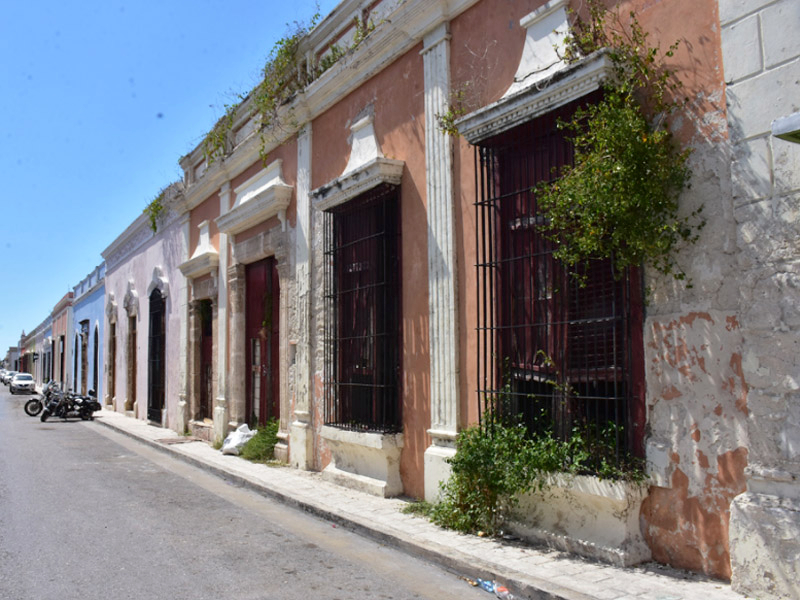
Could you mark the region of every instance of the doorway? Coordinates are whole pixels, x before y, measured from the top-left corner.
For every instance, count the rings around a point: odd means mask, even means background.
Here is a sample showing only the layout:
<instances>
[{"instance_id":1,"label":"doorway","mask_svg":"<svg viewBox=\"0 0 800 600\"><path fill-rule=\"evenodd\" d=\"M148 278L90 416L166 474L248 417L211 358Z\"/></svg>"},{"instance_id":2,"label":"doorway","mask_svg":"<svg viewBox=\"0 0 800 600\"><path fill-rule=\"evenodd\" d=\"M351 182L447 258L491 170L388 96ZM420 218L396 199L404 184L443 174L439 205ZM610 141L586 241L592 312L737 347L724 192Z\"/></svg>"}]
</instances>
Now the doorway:
<instances>
[{"instance_id":1,"label":"doorway","mask_svg":"<svg viewBox=\"0 0 800 600\"><path fill-rule=\"evenodd\" d=\"M246 329L247 351L246 420L253 425L264 425L270 418L280 418L279 330L280 300L279 281L275 257L271 257L246 266L245 278L246 286Z\"/></svg>"},{"instance_id":2,"label":"doorway","mask_svg":"<svg viewBox=\"0 0 800 600\"><path fill-rule=\"evenodd\" d=\"M202 300L198 302L200 370L199 369L199 400L198 411L195 417L201 421L212 416L212 389L213 359L213 331L212 304L211 300Z\"/></svg>"},{"instance_id":3,"label":"doorway","mask_svg":"<svg viewBox=\"0 0 800 600\"><path fill-rule=\"evenodd\" d=\"M160 290L156 289L150 294L149 321L148 367L148 420L157 423L162 423L162 410L164 406L165 381L165 302Z\"/></svg>"}]
</instances>

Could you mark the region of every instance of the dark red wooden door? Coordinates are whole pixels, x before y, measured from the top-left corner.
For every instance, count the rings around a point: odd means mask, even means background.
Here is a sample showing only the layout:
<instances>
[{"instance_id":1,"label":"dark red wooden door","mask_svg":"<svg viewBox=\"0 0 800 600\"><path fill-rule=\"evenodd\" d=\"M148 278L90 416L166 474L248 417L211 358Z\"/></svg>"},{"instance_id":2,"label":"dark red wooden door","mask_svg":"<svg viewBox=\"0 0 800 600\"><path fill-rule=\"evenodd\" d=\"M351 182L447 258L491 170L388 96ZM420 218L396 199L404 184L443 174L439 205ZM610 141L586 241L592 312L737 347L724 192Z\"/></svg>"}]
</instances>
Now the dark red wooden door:
<instances>
[{"instance_id":1,"label":"dark red wooden door","mask_svg":"<svg viewBox=\"0 0 800 600\"><path fill-rule=\"evenodd\" d=\"M209 418L213 417L211 407L212 403L213 345L213 333L212 306L210 301L204 300L201 305L200 316L201 321L200 328L200 414L198 415L200 419Z\"/></svg>"},{"instance_id":2,"label":"dark red wooden door","mask_svg":"<svg viewBox=\"0 0 800 600\"><path fill-rule=\"evenodd\" d=\"M248 420L253 424L264 424L269 418L280 418L279 390L280 383L279 362L279 301L280 295L278 275L274 256L246 266L246 287L247 397L246 407Z\"/></svg>"}]
</instances>

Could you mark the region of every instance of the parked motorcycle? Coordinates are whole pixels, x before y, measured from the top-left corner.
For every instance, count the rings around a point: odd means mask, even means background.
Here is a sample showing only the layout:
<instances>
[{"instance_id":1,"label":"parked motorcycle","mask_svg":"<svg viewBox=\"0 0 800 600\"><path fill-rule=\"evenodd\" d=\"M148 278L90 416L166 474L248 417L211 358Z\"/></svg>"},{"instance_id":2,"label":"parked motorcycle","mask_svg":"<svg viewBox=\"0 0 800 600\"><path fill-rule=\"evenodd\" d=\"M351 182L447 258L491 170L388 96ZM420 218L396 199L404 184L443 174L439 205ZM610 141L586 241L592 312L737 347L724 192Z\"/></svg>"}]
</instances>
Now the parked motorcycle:
<instances>
[{"instance_id":1,"label":"parked motorcycle","mask_svg":"<svg viewBox=\"0 0 800 600\"><path fill-rule=\"evenodd\" d=\"M101 406L93 396L86 396L76 395L70 392L63 392L59 390L54 391L41 414L40 419L44 423L50 416L59 417L66 421L69 418L79 417L83 420L94 420L93 413L97 411L101 410Z\"/></svg>"},{"instance_id":2,"label":"parked motorcycle","mask_svg":"<svg viewBox=\"0 0 800 600\"><path fill-rule=\"evenodd\" d=\"M25 413L33 417L37 416L48 402L55 390L59 389L59 384L52 380L47 383L43 389L41 397L36 397L28 400L24 406Z\"/></svg>"}]
</instances>

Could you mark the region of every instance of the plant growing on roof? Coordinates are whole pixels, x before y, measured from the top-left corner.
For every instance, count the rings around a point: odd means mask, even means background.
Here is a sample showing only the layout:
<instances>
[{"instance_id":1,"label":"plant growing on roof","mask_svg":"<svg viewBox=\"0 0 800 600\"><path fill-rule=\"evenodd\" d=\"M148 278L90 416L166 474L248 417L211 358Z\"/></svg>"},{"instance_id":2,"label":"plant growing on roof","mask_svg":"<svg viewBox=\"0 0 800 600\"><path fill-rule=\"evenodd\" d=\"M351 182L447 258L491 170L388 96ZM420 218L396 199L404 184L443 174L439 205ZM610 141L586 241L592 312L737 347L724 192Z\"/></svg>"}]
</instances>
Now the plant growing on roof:
<instances>
[{"instance_id":1,"label":"plant growing on roof","mask_svg":"<svg viewBox=\"0 0 800 600\"><path fill-rule=\"evenodd\" d=\"M245 100L249 100L249 117L257 119L261 131L262 159L269 135L275 137L277 130L297 126L290 110L288 114L281 113L281 108L289 105L295 96L342 58L357 48L375 28L374 22L358 17L354 18L354 34L352 42L345 47L333 44L321 58L312 57L310 65L308 58L300 55L302 41L321 19L318 9L308 23L295 21L290 27L290 32L275 43L262 70L262 79L246 98L240 98L239 102L226 106L225 114L205 137L202 145L209 164L225 155L228 150L228 138L237 114Z\"/></svg>"},{"instance_id":2,"label":"plant growing on roof","mask_svg":"<svg viewBox=\"0 0 800 600\"><path fill-rule=\"evenodd\" d=\"M153 232L157 232L158 226L158 221L165 211L165 206L164 202L166 195L166 188L163 188L155 198L148 203L143 212L148 216L150 227Z\"/></svg>"},{"instance_id":3,"label":"plant growing on roof","mask_svg":"<svg viewBox=\"0 0 800 600\"><path fill-rule=\"evenodd\" d=\"M554 256L573 270L590 259L613 258L618 274L628 267L648 264L663 273L682 280L686 276L674 261L674 250L680 242L695 242L704 223L699 216L701 208L684 217L679 215L678 198L688 184L691 173L687 161L691 150L678 148L668 127L669 117L686 104L681 95L681 83L663 62L674 54L677 42L664 53L648 44L648 36L632 12L628 25L623 24L618 14L607 11L599 0L588 0L588 19L576 17L560 54L569 63L600 50L607 51L614 75L604 83L602 100L577 110L569 121L558 123L574 144L574 164L561 169L550 182L540 184L536 189L539 205L548 220L545 231L555 246Z\"/></svg>"}]
</instances>

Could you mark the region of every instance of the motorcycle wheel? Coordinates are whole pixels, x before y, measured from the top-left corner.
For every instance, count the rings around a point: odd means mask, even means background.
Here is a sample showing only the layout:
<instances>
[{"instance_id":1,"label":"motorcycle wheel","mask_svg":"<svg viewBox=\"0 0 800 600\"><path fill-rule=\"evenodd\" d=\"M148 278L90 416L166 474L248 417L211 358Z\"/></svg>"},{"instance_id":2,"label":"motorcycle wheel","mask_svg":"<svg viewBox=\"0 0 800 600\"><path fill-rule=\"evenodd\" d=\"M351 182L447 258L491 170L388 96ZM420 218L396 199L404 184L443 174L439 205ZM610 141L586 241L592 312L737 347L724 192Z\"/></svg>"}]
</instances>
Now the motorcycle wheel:
<instances>
[{"instance_id":1,"label":"motorcycle wheel","mask_svg":"<svg viewBox=\"0 0 800 600\"><path fill-rule=\"evenodd\" d=\"M41 422L45 422L49 416L50 415L50 411L47 409L45 409L42 413L40 417Z\"/></svg>"},{"instance_id":2,"label":"motorcycle wheel","mask_svg":"<svg viewBox=\"0 0 800 600\"><path fill-rule=\"evenodd\" d=\"M41 412L43 408L43 404L38 398L34 398L27 401L24 407L26 414L32 417L37 416Z\"/></svg>"}]
</instances>

